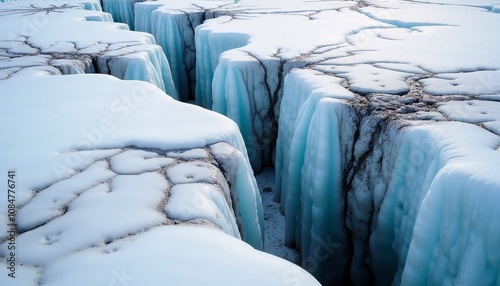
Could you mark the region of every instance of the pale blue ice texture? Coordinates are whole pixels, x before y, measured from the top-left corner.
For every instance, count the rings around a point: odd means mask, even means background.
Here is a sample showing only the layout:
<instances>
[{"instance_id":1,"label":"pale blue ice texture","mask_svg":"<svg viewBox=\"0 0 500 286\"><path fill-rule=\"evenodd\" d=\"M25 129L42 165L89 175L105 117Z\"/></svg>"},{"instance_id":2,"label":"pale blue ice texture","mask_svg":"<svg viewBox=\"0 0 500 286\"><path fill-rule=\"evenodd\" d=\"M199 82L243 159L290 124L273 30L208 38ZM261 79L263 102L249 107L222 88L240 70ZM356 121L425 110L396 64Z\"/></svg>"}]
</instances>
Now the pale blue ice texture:
<instances>
[{"instance_id":1,"label":"pale blue ice texture","mask_svg":"<svg viewBox=\"0 0 500 286\"><path fill-rule=\"evenodd\" d=\"M135 29L153 34L158 44L163 48L171 68L173 80L178 91L180 100L187 101L194 96L195 91L196 71L195 28L214 15L207 10L226 4L233 2L229 1L207 1L203 0L193 1L163 0L165 1L148 1L135 4Z\"/></svg>"},{"instance_id":2,"label":"pale blue ice texture","mask_svg":"<svg viewBox=\"0 0 500 286\"><path fill-rule=\"evenodd\" d=\"M114 21L124 23L128 25L131 30L134 30L134 4L139 1L135 0L103 0L102 2L103 10L112 14Z\"/></svg>"}]
</instances>

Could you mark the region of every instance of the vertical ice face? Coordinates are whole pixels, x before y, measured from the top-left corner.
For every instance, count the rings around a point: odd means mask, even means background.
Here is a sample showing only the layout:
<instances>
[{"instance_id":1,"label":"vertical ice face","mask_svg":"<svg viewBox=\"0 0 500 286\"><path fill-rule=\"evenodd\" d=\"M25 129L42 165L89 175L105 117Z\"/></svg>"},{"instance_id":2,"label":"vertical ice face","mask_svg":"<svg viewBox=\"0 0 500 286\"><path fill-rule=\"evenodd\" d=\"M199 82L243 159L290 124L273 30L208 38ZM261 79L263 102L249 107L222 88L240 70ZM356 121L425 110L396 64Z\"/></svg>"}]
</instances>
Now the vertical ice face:
<instances>
[{"instance_id":1,"label":"vertical ice face","mask_svg":"<svg viewBox=\"0 0 500 286\"><path fill-rule=\"evenodd\" d=\"M139 0L103 0L102 2L103 10L110 13L113 17L114 21L127 24L131 30L134 30L134 26L135 22L134 17L134 4Z\"/></svg>"},{"instance_id":2,"label":"vertical ice face","mask_svg":"<svg viewBox=\"0 0 500 286\"><path fill-rule=\"evenodd\" d=\"M232 50L223 53L215 71L212 83L212 110L226 115L237 123L242 133L254 171L258 173L265 166L271 165L273 148L276 144L277 116L275 112L276 102L279 97L280 87L280 77L275 77L282 65L280 59L272 58L261 60L244 51Z\"/></svg>"},{"instance_id":3,"label":"vertical ice face","mask_svg":"<svg viewBox=\"0 0 500 286\"><path fill-rule=\"evenodd\" d=\"M312 71L302 70L294 70L285 78L284 95L281 108L286 111L280 118L277 159L277 176L276 189L279 190L286 221L285 244L295 245L302 251L302 266L315 275L323 283L344 283L349 280L347 276L351 252L351 248L347 229L344 221L346 209L346 192L342 183L346 159L350 151L355 130L356 112L346 101L353 100L353 94L340 86L341 80Z\"/></svg>"},{"instance_id":4,"label":"vertical ice face","mask_svg":"<svg viewBox=\"0 0 500 286\"><path fill-rule=\"evenodd\" d=\"M489 269L498 269L498 263L491 255L485 254L498 247L491 244L487 246L489 239L498 239L498 223L491 219L495 210L487 206L493 201L498 201L499 196L490 190L498 189L498 181L489 173L499 156L491 146L497 145L498 137L473 125L458 123L444 123L410 128L402 133L402 141L389 186L378 216L378 220L370 240L370 248L372 252L372 265L377 282L383 283L392 281L406 285L425 285L468 284L474 279L484 285L498 283L498 273ZM386 256L392 252L395 256ZM472 133L476 139L471 139ZM473 265L467 261L474 261ZM392 273L387 271L392 268Z\"/></svg>"},{"instance_id":5,"label":"vertical ice face","mask_svg":"<svg viewBox=\"0 0 500 286\"><path fill-rule=\"evenodd\" d=\"M214 14L209 12L212 9L232 3L232 1L177 1L168 1L143 2L135 4L136 22L136 30L152 33L155 37L158 43L163 49L170 64L172 73L173 80L179 93L180 100L187 101L195 97L196 70L195 29L207 19L211 18Z\"/></svg>"},{"instance_id":6,"label":"vertical ice face","mask_svg":"<svg viewBox=\"0 0 500 286\"><path fill-rule=\"evenodd\" d=\"M211 150L215 159L219 164L231 186L231 192L235 206L237 218L241 226L241 234L243 239L255 248L263 251L264 231L264 221L262 201L250 166L247 157L233 147L225 143L219 143L211 146Z\"/></svg>"},{"instance_id":7,"label":"vertical ice face","mask_svg":"<svg viewBox=\"0 0 500 286\"><path fill-rule=\"evenodd\" d=\"M224 16L217 18L208 20L204 24L197 27L195 33L196 57L196 89L195 94L197 104L207 108L212 108L213 103L212 94L212 81L222 53L229 50L244 46L247 42L250 36L240 33L230 33L230 37L224 33L213 32L210 26L229 22L233 19L229 16Z\"/></svg>"},{"instance_id":8,"label":"vertical ice face","mask_svg":"<svg viewBox=\"0 0 500 286\"><path fill-rule=\"evenodd\" d=\"M378 283L385 285L380 279L373 279L372 274L375 263L370 263L370 255L374 250L367 245L374 226L377 222L381 202L386 199L386 193L398 152L396 151L400 143L400 130L405 124L389 119L382 114L373 114L363 115L364 110L359 112L357 131L353 141L353 149L345 170L343 182L347 192L346 198L347 210L345 218L347 227L350 231L353 248L350 270L351 279L358 285ZM389 251L380 256L386 263L380 265L383 273L376 277L384 279L394 275L388 273L393 271L390 264L386 262L392 257L393 252ZM389 278L388 283L393 280Z\"/></svg>"},{"instance_id":9,"label":"vertical ice face","mask_svg":"<svg viewBox=\"0 0 500 286\"><path fill-rule=\"evenodd\" d=\"M339 120L343 115L343 108L349 110L348 106L334 99L320 99L313 115L308 129L305 149L304 164L301 169L301 183L302 193L300 199L302 205L299 211L300 219L296 220L300 223L301 235L300 240L303 267L319 278L324 283L332 283L345 282L350 253L347 233L344 221L345 205L345 195L342 184L342 174L343 160L342 149L344 143L341 139L340 133L342 128Z\"/></svg>"},{"instance_id":10,"label":"vertical ice face","mask_svg":"<svg viewBox=\"0 0 500 286\"><path fill-rule=\"evenodd\" d=\"M473 167L487 169L480 175L468 169L469 166L456 166L442 169L431 187L430 191L423 201L420 212L415 225L414 237L410 246L406 266L403 273L401 283L405 285L422 285L426 284L443 285L467 285L477 283L484 285L494 285L499 283L500 279L498 271L500 266L499 259L498 241L500 225L497 219L499 215L497 205L499 198L498 191L500 183L496 174L492 173L492 165L479 162Z\"/></svg>"}]
</instances>

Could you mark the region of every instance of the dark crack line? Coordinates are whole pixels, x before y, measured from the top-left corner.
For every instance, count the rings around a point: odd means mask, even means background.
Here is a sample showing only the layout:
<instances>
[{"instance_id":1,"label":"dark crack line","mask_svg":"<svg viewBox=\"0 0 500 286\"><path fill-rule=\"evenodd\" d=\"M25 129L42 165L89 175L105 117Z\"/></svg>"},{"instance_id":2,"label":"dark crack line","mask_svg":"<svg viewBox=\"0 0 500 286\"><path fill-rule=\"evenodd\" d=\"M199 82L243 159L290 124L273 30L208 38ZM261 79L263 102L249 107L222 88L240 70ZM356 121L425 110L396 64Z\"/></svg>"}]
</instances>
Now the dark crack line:
<instances>
[{"instance_id":1,"label":"dark crack line","mask_svg":"<svg viewBox=\"0 0 500 286\"><path fill-rule=\"evenodd\" d=\"M78 8L80 7L76 5L66 4L59 6L52 4L48 5L48 7L38 7L34 5L36 4L32 4L31 3L30 8L23 8L5 9L1 9L0 12L0 16L17 15L25 14L23 15L26 16L30 16L34 15L38 13L45 13L46 16L50 13L64 13L63 9L73 9Z\"/></svg>"},{"instance_id":2,"label":"dark crack line","mask_svg":"<svg viewBox=\"0 0 500 286\"><path fill-rule=\"evenodd\" d=\"M69 209L70 208L70 204L77 199L83 194L88 191L98 186L103 184L107 184L109 189L111 190L110 185L112 180L118 176L120 175L116 174L110 178L100 182L98 182L92 185L83 191L74 195L74 197L72 198L66 203L62 206L61 213L58 215L53 217L45 222L35 225L33 227L25 229L21 228L18 225L16 231L17 229L18 234L16 235L20 235L26 232L28 232L40 227L42 227L47 224L56 219L65 215ZM33 196L30 200L30 203L35 197L37 196ZM24 204L23 207L24 207L29 204ZM109 169L110 171L114 173L110 168ZM20 210L23 208L21 207L18 209ZM61 181L59 181L54 183L53 184L57 183ZM83 172L86 170L82 171Z\"/></svg>"},{"instance_id":3,"label":"dark crack line","mask_svg":"<svg viewBox=\"0 0 500 286\"><path fill-rule=\"evenodd\" d=\"M277 75L270 73L265 63L259 59L257 55L247 51L245 53L256 60L263 72L263 79L262 83L266 91L267 96L267 100L269 103L269 110L262 117L260 110L257 105L257 101L255 96L251 96L250 100L252 104L254 112L252 113L258 116L262 124L271 123L271 128L270 132L265 132L267 128L264 128L264 133L259 136L259 132L256 128L255 124L252 124L253 132L256 136L261 149L266 149L267 146L271 146L271 149L275 148L276 144L278 129L278 121L275 114L275 108L280 96L280 91L282 91L284 67L285 61L278 56L281 50L279 50L271 56L279 61L278 71ZM278 81L274 90L270 81L273 76L277 76ZM265 162L271 160L271 158L260 158ZM272 154L272 149L270 155ZM269 136L269 138L265 137Z\"/></svg>"}]
</instances>

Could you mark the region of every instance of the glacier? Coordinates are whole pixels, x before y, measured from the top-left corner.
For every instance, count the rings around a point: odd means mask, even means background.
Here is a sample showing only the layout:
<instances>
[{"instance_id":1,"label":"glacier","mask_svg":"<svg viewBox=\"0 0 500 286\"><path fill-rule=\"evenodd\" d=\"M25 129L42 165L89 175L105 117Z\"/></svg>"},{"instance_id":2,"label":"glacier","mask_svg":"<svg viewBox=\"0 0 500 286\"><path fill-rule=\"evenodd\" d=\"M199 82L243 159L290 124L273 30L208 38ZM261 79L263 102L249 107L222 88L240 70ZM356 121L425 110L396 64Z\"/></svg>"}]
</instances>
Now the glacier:
<instances>
[{"instance_id":1,"label":"glacier","mask_svg":"<svg viewBox=\"0 0 500 286\"><path fill-rule=\"evenodd\" d=\"M68 90L75 86L82 87L92 82L105 87L93 97L101 103L99 107L90 100L85 104L80 104L82 111L78 113L73 110L62 110L66 104L79 98L88 100L90 96L84 96L86 89L70 94L61 93L52 100L58 100L60 104L58 109L51 108L55 115L42 117L44 111L33 111L39 106L50 105L49 98L40 97L38 102L33 101L23 107L27 110L31 107L33 116L40 114L39 126L49 126L60 118L80 118L85 116L85 107L103 110L102 116L96 116L89 123L85 123L78 128L72 128L70 124L57 128L38 141L31 161L15 163L18 167L30 173L37 172L39 176L25 179L25 188L18 190L18 203L23 205L32 200L35 208L47 215L25 218L33 222L18 223L21 229L28 229L45 224L48 220L59 216L62 206L75 198L69 191L60 193L70 185L80 181L80 187L74 188L75 195L99 182L110 180L114 173L132 176L145 172L153 172L168 167L166 174L171 184L202 183L220 185L221 193L231 207L233 202L239 211L238 217L247 218L250 211L252 219L247 222L240 221L241 227L245 229L261 228L259 197L255 190L249 194L238 196L238 184L253 188L255 183L250 168L245 166L245 148L238 134L237 127L220 116L217 123L218 132L212 132L210 126L218 120L203 120L203 115L192 117L190 125L202 120L207 122L206 132L179 132L183 127L174 125L171 130L163 125L173 118L202 109L188 106L188 111L176 105L176 101L167 101L172 108L167 110L163 94L151 86L134 82L127 84L120 81L98 75L88 75L83 77L75 76L29 77L32 86L37 86L37 90L29 91L30 87L23 87L18 84L24 79L9 79L1 84L6 96L20 95L11 101L12 105L24 102L38 92L55 93L55 89ZM7 130L11 139L2 143L4 148L12 151L8 154L4 154L6 161L12 162L27 150L19 141L30 134L38 134L28 129L34 123L26 121L16 124L17 130L27 130L26 136L19 136L14 126ZM213 155L206 154L206 158L191 155L185 159L169 155L162 157L155 149L172 150L202 147L210 148L212 144L214 149ZM162 131L154 127L143 129L141 120L152 120L156 115L147 113L152 111L151 105L163 106L153 109L165 111L164 120L156 120ZM260 231L247 231L249 240L255 247L260 248L261 240ZM242 200L255 200L253 209L244 209L238 205L246 206ZM213 167L220 164L228 165L225 176ZM134 133L120 131L135 128L141 131L142 139ZM120 165L133 163L135 161L144 162L134 168ZM180 164L183 160L187 162L195 160L202 161L190 167L190 163ZM41 186L51 185L59 181L45 191L39 190ZM61 142L59 134L65 134L67 140ZM25 211L21 210L18 216L22 220ZM44 171L38 170L40 166L49 166ZM112 94L123 94L127 97L112 96ZM230 145L219 145L221 141L230 143ZM105 163L102 158L109 158L109 163ZM232 204L229 193L235 197ZM58 84L66 79L68 84ZM213 160L209 165L202 162ZM184 166L180 172L173 171ZM51 205L52 210L46 209L47 205ZM28 203L25 208L32 209ZM10 115L4 112L4 118ZM145 152L133 151L137 149ZM193 172L201 174L195 176ZM177 136L171 133L178 132ZM132 102L133 106L126 104Z\"/></svg>"},{"instance_id":2,"label":"glacier","mask_svg":"<svg viewBox=\"0 0 500 286\"><path fill-rule=\"evenodd\" d=\"M0 33L0 96L3 102L0 108L1 152L0 170L12 177L7 204L0 203L0 284L13 285L117 285L167 284L172 285L230 284L251 285L263 284L284 285L295 283L319 285L316 279L300 267L277 257L261 252L264 245L263 206L239 128L228 118L202 108L176 101L177 95L166 57L150 34L129 31L126 25L113 23L110 15L102 11L98 1L58 1L39 3L21 0L0 4L0 21L3 27Z\"/></svg>"},{"instance_id":3,"label":"glacier","mask_svg":"<svg viewBox=\"0 0 500 286\"><path fill-rule=\"evenodd\" d=\"M302 253L302 266L327 285L349 283L357 285L470 285L474 279L490 286L498 283L498 264L485 245L496 249L499 239L494 214L489 211L479 212L479 206L500 199L494 191L500 188L491 170L498 170L498 112L496 107L500 90L498 84L500 58L498 52L498 1L373 1L351 2L267 1L263 3L243 0L216 10L220 17L206 21L196 29L197 73L197 102L233 119L241 129L255 172L274 162L276 169L275 197L280 200L286 218L285 243L299 248ZM448 202L455 191L458 197L453 205ZM478 204L462 208L470 199ZM477 193L478 188L487 192L487 198ZM427 229L434 229L433 236L427 234ZM446 209L448 213L438 214L440 209Z\"/></svg>"},{"instance_id":4,"label":"glacier","mask_svg":"<svg viewBox=\"0 0 500 286\"><path fill-rule=\"evenodd\" d=\"M111 108L112 120L82 122L83 131L57 130L82 148L76 149L37 133L52 148L41 157L58 157L55 170L32 170L45 159L32 155L20 169L38 173L47 181L20 195L20 241L35 248L37 236L43 250L37 256L19 256L27 262L18 268L26 281L47 281L47 285L64 285L90 275L92 262L104 266L94 280L101 284L128 276L135 283L153 283L161 277L139 275L148 269L126 258L144 252L153 255L147 267L168 267L176 271L172 281L203 284L181 264L167 264L162 257L175 253L175 261L186 261L182 250L155 251L139 244L153 244L159 239L198 250L199 240L192 237L204 237L200 257L220 257L213 265L200 264L195 266L215 283L242 282L231 276L214 276L214 268L231 269L251 285L268 283L317 285L315 280L300 268L251 250L247 253L238 237L258 249L263 249L263 207L251 169L258 173L268 166L275 166L274 196L285 216L284 244L301 250L300 265L324 285L497 285L500 280L500 224L495 206L500 202L498 173L500 144L500 91L499 22L500 2L496 0L431 0L421 1L379 0L357 1L257 0L225 1L104 1L102 10L95 1L64 1L68 7L43 7L52 18L71 27L45 29L27 41L17 27L8 27L14 32L16 48L10 47L12 37L3 39L0 71L2 90L20 92L15 82L26 80L57 84L96 81L119 101L94 97L96 102L107 102ZM110 226L66 244L79 227L67 227L65 222L79 219L78 212L89 213L86 204L104 196L99 212L110 215L106 207L119 204L105 199L106 193L122 198L124 206L134 197L133 186L148 181L147 196L137 200L135 220ZM135 86L136 81L125 82L102 75L58 76L98 72L152 83L174 98L191 102L231 118L218 117L200 108L156 101L143 109L141 88L130 96L112 90ZM73 29L93 31L85 57L73 57L84 37L59 32ZM172 107L167 113L186 112L187 124L162 124L157 117L173 119L174 114L163 114L165 105ZM262 263L228 267L243 256L253 257ZM110 123L122 123L133 131L109 132ZM148 122L127 120L139 110ZM3 4L27 9L28 0ZM20 16L3 12L1 18L22 21ZM127 31L127 25L110 22L112 17L143 33ZM226 243L235 246L235 253L220 248ZM148 93L165 95L148 84ZM31 23L42 14L34 8ZM14 143L1 150L17 150ZM195 127L184 138L187 125ZM68 269L78 264L80 274ZM113 46L113 51L106 50L102 44ZM101 69L93 64L101 58ZM37 218L26 214L37 211ZM248 266L256 271L241 271ZM168 199L161 193L167 188ZM20 161L15 156L7 162ZM103 253L109 257L97 260Z\"/></svg>"}]
</instances>

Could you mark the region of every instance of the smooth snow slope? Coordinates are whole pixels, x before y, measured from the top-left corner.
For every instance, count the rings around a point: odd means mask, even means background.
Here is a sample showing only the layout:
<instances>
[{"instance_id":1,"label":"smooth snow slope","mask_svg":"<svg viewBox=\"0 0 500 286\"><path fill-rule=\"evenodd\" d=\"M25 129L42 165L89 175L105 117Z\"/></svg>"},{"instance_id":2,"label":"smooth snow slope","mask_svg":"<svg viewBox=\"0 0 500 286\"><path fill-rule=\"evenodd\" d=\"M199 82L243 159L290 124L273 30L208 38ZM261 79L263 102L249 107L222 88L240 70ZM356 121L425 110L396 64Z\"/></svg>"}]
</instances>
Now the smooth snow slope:
<instances>
[{"instance_id":1,"label":"smooth snow slope","mask_svg":"<svg viewBox=\"0 0 500 286\"><path fill-rule=\"evenodd\" d=\"M133 79L146 81L154 84L176 99L178 94L172 80L169 65L160 46L155 45L155 39L149 34L129 31L126 25L113 23L110 14L97 11L82 10L89 5L79 4L74 1L56 1L33 4L27 1L1 3L0 22L3 28L0 34L0 80L21 74L65 74L98 73L110 74L122 79Z\"/></svg>"},{"instance_id":2,"label":"smooth snow slope","mask_svg":"<svg viewBox=\"0 0 500 286\"><path fill-rule=\"evenodd\" d=\"M6 175L8 170L16 170L16 244L17 280L9 280L7 267L2 266L0 281L12 285L78 285L116 283L116 279L124 279L130 285L154 284L159 285L230 285L286 285L299 282L305 285L319 285L312 276L293 264L253 249L248 245L230 236L240 237L236 225L240 225L242 238L257 248L262 248L263 217L260 197L237 126L233 122L218 114L173 100L151 84L137 81L123 81L106 75L67 75L55 76L14 77L0 82L2 105L0 112L1 128L6 140L1 141L2 158L1 169ZM1 264L6 266L8 235L7 228L8 218L6 205L2 204Z\"/></svg>"}]
</instances>

